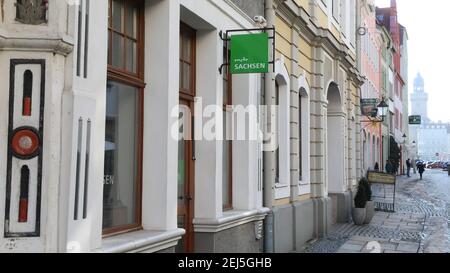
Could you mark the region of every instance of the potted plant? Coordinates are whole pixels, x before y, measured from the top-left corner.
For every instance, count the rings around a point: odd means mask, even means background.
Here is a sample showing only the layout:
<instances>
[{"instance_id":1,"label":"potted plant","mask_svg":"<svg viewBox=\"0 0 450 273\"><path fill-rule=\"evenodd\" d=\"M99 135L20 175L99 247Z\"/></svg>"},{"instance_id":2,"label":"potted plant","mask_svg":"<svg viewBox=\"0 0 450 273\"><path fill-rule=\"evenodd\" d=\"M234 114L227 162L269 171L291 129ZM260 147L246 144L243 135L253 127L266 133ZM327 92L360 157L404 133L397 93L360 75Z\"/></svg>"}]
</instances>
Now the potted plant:
<instances>
[{"instance_id":1,"label":"potted plant","mask_svg":"<svg viewBox=\"0 0 450 273\"><path fill-rule=\"evenodd\" d=\"M367 199L366 206L366 217L364 223L365 224L370 224L375 214L375 205L372 199L372 191L370 182L366 178L362 178L360 181L360 184L364 187Z\"/></svg>"},{"instance_id":2,"label":"potted plant","mask_svg":"<svg viewBox=\"0 0 450 273\"><path fill-rule=\"evenodd\" d=\"M366 208L367 196L365 187L360 183L358 187L357 193L354 200L355 204L355 208L353 208L352 212L352 216L353 220L356 225L363 225L365 221L366 217Z\"/></svg>"}]
</instances>

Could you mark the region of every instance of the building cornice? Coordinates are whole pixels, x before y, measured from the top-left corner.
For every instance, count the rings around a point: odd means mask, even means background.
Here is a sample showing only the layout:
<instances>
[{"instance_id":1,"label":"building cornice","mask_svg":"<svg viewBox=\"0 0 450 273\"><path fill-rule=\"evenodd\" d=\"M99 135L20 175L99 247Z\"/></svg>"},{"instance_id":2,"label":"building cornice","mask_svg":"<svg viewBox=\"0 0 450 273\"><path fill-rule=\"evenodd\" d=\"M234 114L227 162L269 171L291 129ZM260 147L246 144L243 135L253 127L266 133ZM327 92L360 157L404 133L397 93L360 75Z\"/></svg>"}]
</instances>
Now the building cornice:
<instances>
[{"instance_id":1,"label":"building cornice","mask_svg":"<svg viewBox=\"0 0 450 273\"><path fill-rule=\"evenodd\" d=\"M62 37L50 36L46 37L36 36L23 36L13 35L4 30L0 30L0 51L20 51L43 52L49 52L66 56L72 52L74 48L74 41L68 36Z\"/></svg>"}]
</instances>

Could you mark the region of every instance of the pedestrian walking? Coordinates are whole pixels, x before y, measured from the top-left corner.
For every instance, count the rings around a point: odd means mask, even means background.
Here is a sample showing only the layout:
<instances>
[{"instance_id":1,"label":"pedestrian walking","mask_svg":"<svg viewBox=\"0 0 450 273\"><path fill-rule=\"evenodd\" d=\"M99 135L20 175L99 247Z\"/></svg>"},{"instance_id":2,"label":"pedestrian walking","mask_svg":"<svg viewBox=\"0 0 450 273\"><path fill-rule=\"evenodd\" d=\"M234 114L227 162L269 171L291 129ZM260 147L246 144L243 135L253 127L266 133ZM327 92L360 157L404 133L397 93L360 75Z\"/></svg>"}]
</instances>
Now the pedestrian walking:
<instances>
[{"instance_id":1,"label":"pedestrian walking","mask_svg":"<svg viewBox=\"0 0 450 273\"><path fill-rule=\"evenodd\" d=\"M417 165L420 176L420 180L423 180L423 174L425 171L425 166L423 162L421 162Z\"/></svg>"},{"instance_id":2,"label":"pedestrian walking","mask_svg":"<svg viewBox=\"0 0 450 273\"><path fill-rule=\"evenodd\" d=\"M376 162L374 168L375 171L377 172L381 171L380 170L378 162Z\"/></svg>"},{"instance_id":3,"label":"pedestrian walking","mask_svg":"<svg viewBox=\"0 0 450 273\"><path fill-rule=\"evenodd\" d=\"M411 165L412 167L411 160L408 158L406 162L407 172L407 177L411 177L410 175Z\"/></svg>"},{"instance_id":4,"label":"pedestrian walking","mask_svg":"<svg viewBox=\"0 0 450 273\"><path fill-rule=\"evenodd\" d=\"M398 168L399 170L399 164L397 164L393 161L391 161L393 172L392 170L392 174L397 175L398 175L399 171Z\"/></svg>"},{"instance_id":5,"label":"pedestrian walking","mask_svg":"<svg viewBox=\"0 0 450 273\"><path fill-rule=\"evenodd\" d=\"M393 167L390 160L387 160L386 163L385 168L385 172L389 174L392 174L393 172Z\"/></svg>"}]
</instances>

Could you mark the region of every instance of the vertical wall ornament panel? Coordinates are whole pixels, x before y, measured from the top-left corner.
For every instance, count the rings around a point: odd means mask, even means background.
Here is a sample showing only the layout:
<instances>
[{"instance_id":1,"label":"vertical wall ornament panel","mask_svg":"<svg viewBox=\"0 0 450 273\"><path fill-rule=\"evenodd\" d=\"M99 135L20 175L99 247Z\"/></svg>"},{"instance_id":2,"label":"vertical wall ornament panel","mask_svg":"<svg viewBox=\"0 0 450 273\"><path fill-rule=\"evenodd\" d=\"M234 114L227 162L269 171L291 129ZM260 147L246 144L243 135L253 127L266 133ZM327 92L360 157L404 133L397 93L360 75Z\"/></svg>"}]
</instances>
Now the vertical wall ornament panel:
<instances>
[{"instance_id":1,"label":"vertical wall ornament panel","mask_svg":"<svg viewBox=\"0 0 450 273\"><path fill-rule=\"evenodd\" d=\"M10 86L8 132L8 145L6 189L4 231L5 238L24 237L40 237L42 172L44 114L45 82L45 60L34 60L12 59L10 63Z\"/></svg>"},{"instance_id":2,"label":"vertical wall ornament panel","mask_svg":"<svg viewBox=\"0 0 450 273\"><path fill-rule=\"evenodd\" d=\"M90 0L80 0L78 7L78 13L77 40L76 55L77 53L76 69L76 73L77 77L81 77L88 78L89 48L89 34Z\"/></svg>"},{"instance_id":3,"label":"vertical wall ornament panel","mask_svg":"<svg viewBox=\"0 0 450 273\"><path fill-rule=\"evenodd\" d=\"M74 115L71 123L73 132L71 148L71 167L69 195L68 202L69 202L68 211L69 215L68 219L67 252L89 251L91 242L90 237L85 235L90 233L94 213L93 209L93 198L99 197L91 194L92 188L95 188L95 180L91 179L95 170L91 168L93 163L90 156L94 157L96 156L90 153L95 135L95 121L96 101L90 97L82 96L75 96L73 101L74 107ZM70 249L73 245L77 245L76 249Z\"/></svg>"}]
</instances>

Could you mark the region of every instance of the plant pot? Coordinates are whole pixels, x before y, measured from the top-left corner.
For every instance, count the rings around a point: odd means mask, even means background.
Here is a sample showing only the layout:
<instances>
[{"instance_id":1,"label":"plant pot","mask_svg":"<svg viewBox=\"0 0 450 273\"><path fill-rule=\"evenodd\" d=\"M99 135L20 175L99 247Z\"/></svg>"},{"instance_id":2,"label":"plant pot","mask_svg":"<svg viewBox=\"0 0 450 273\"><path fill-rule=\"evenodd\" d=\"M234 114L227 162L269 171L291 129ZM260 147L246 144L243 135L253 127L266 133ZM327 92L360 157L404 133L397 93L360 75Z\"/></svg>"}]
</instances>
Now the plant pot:
<instances>
[{"instance_id":1,"label":"plant pot","mask_svg":"<svg viewBox=\"0 0 450 273\"><path fill-rule=\"evenodd\" d=\"M353 208L352 213L352 217L355 224L356 225L363 225L365 221L366 215L366 208Z\"/></svg>"},{"instance_id":2,"label":"plant pot","mask_svg":"<svg viewBox=\"0 0 450 273\"><path fill-rule=\"evenodd\" d=\"M366 206L366 215L365 219L364 224L370 224L375 214L375 205L373 201L367 201Z\"/></svg>"}]
</instances>

